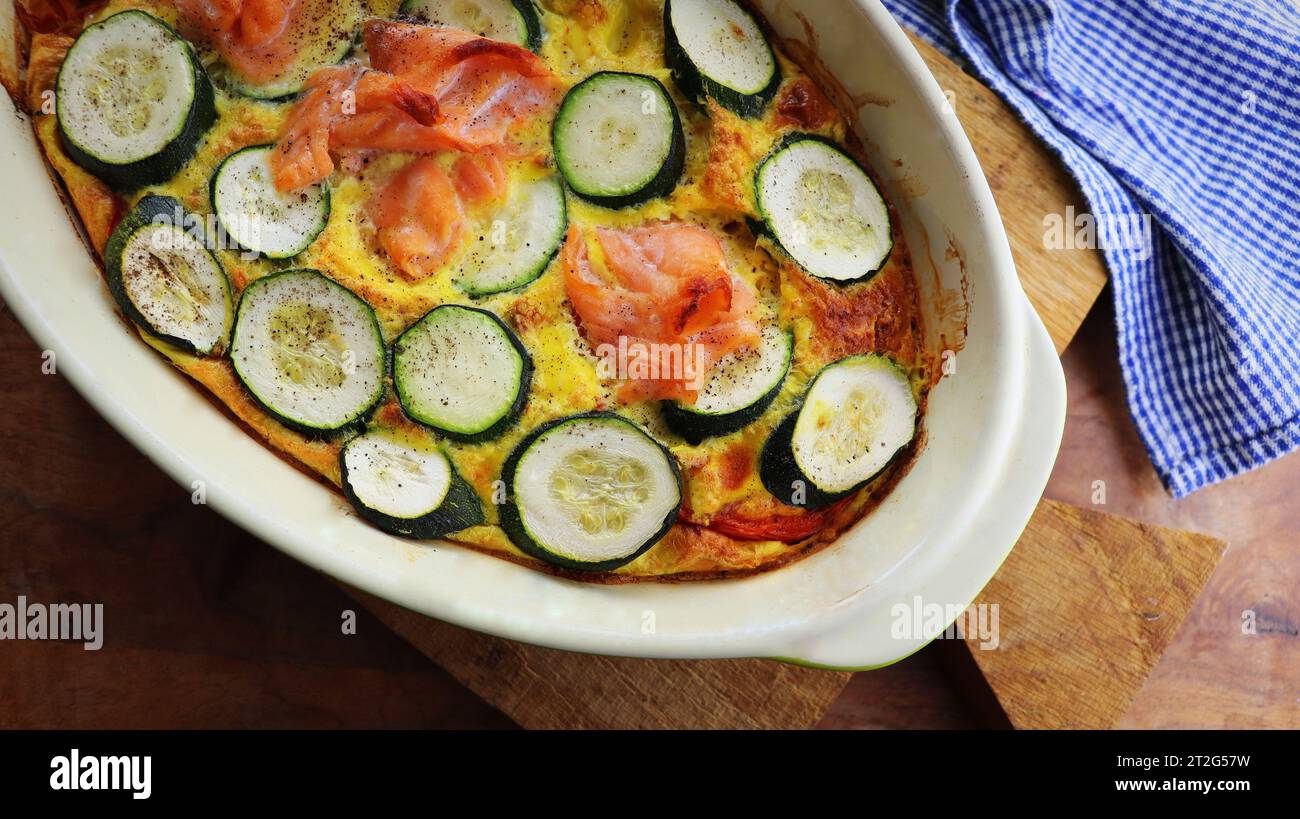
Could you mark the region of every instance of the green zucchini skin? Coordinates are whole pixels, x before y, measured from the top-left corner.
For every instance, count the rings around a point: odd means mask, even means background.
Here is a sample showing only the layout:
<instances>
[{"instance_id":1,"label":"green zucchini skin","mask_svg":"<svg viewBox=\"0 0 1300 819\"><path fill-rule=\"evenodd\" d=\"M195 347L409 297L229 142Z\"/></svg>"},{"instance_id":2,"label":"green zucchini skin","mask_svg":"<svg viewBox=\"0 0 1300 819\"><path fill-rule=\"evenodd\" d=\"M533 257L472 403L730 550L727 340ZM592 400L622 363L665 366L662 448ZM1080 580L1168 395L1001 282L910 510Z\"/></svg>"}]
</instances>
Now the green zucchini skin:
<instances>
[{"instance_id":1,"label":"green zucchini skin","mask_svg":"<svg viewBox=\"0 0 1300 819\"><path fill-rule=\"evenodd\" d=\"M770 103L776 96L784 79L780 64L769 42L767 46L772 53L775 68L770 84L756 94L748 95L734 91L701 74L678 40L671 21L671 0L665 3L663 15L665 65L671 70L674 81L684 94L701 107L706 107L707 98L715 99L721 106L745 119L755 119L761 117ZM755 18L756 23L765 34L764 26Z\"/></svg>"},{"instance_id":2,"label":"green zucchini skin","mask_svg":"<svg viewBox=\"0 0 1300 819\"><path fill-rule=\"evenodd\" d=\"M793 437L798 419L805 402L801 400L799 406L785 417L770 434L760 455L759 472L761 481L768 492L784 505L812 510L820 509L848 497L877 479L915 447L917 435L914 427L912 439L894 453L893 457L872 474L854 486L840 492L827 492L819 488L798 466L793 450ZM811 393L818 380L829 369L863 356L859 355L833 362L824 367L810 383L804 393L804 400ZM796 481L803 490L803 503L796 502ZM893 366L903 372L894 361Z\"/></svg>"},{"instance_id":3,"label":"green zucchini skin","mask_svg":"<svg viewBox=\"0 0 1300 819\"><path fill-rule=\"evenodd\" d=\"M246 79L231 67L224 65L216 71L218 80L227 91L242 97L272 104L279 104L291 101L301 93L313 70L320 66L341 64L355 52L359 35L358 26L365 16L365 4L356 0L336 0L335 5L351 4L350 26L333 31L334 36L325 42L300 41L303 62L294 64L288 71L289 77L266 83L259 84ZM333 40L337 40L331 51L329 47Z\"/></svg>"},{"instance_id":4,"label":"green zucchini skin","mask_svg":"<svg viewBox=\"0 0 1300 819\"><path fill-rule=\"evenodd\" d=\"M512 5L519 13L526 30L524 46L535 53L539 53L543 43L545 33L540 20L540 14L535 4L530 0L510 0ZM404 0L399 8L399 18L402 17L426 24L428 19L421 19L421 15L414 9L418 0Z\"/></svg>"},{"instance_id":5,"label":"green zucchini skin","mask_svg":"<svg viewBox=\"0 0 1300 819\"><path fill-rule=\"evenodd\" d=\"M238 242L226 227L222 215L222 211L217 202L218 180L229 162L245 152L266 150L274 147L274 143L244 146L226 156L214 169L209 179L208 188L209 193L208 198L209 206L223 232L238 249L244 252L253 253L265 258L280 261L291 259L305 252L327 226L332 212L332 190L325 182L319 183L323 193L323 210L320 215L319 226L304 245L297 252L287 255L272 255L260 250L246 247Z\"/></svg>"},{"instance_id":6,"label":"green zucchini skin","mask_svg":"<svg viewBox=\"0 0 1300 819\"><path fill-rule=\"evenodd\" d=\"M142 198L113 231L106 245L104 257L108 288L119 308L131 322L160 340L190 354L203 355L189 340L156 332L126 294L123 278L122 256L128 241L138 230L158 220L173 224L180 218L182 228L190 218L199 219L186 212L179 201L171 197L151 194ZM224 277L228 306L233 304L232 291L224 267L212 251L204 247Z\"/></svg>"},{"instance_id":7,"label":"green zucchini skin","mask_svg":"<svg viewBox=\"0 0 1300 819\"><path fill-rule=\"evenodd\" d=\"M87 29L104 25L124 14L143 15L164 28L187 49L194 77L194 95L187 118L178 134L157 154L134 162L119 164L104 162L78 146L65 131L61 111L56 102L56 117L61 142L69 157L77 164L119 192L130 192L169 180L187 164L194 155L202 138L217 120L213 85L192 46L166 22L139 10L127 10L114 15ZM61 87L66 60L56 80L56 88Z\"/></svg>"},{"instance_id":8,"label":"green zucchini skin","mask_svg":"<svg viewBox=\"0 0 1300 819\"><path fill-rule=\"evenodd\" d=\"M502 480L509 495L507 502L499 509L499 524L515 546L528 555L544 562L564 569L587 573L611 571L632 562L658 543L668 532L678 519L681 503L668 514L658 532L634 553L624 558L592 563L576 561L550 552L535 541L527 531L514 498L514 481L521 458L537 439L550 430L570 422L586 419L611 419L629 425L643 432L638 425L624 417L610 411L593 411L569 416L551 421L535 429L517 444L503 465ZM680 467L668 449L657 441L678 481L679 496L684 497Z\"/></svg>"},{"instance_id":9,"label":"green zucchini skin","mask_svg":"<svg viewBox=\"0 0 1300 819\"><path fill-rule=\"evenodd\" d=\"M556 174L553 178L546 180L544 184L552 184L557 192L560 209L560 221L557 238L550 252L539 258L536 266L525 276L520 276L508 283L495 286L471 283L467 280L471 277L461 277L456 286L470 298L479 299L503 293L523 291L543 276L560 252L566 243L569 224L569 210L567 198L567 188L561 175Z\"/></svg>"},{"instance_id":10,"label":"green zucchini skin","mask_svg":"<svg viewBox=\"0 0 1300 819\"><path fill-rule=\"evenodd\" d=\"M486 520L481 500L475 491L459 473L451 461L451 482L442 504L434 511L415 519L403 519L384 514L366 505L355 493L349 480L344 447L339 455L342 488L346 497L361 517L384 532L406 538L421 540L439 539L467 528L484 524Z\"/></svg>"},{"instance_id":11,"label":"green zucchini skin","mask_svg":"<svg viewBox=\"0 0 1300 819\"><path fill-rule=\"evenodd\" d=\"M656 176L640 190L625 195L605 196L586 193L577 190L569 183L568 188L576 195L589 202L613 210L619 210L634 207L657 198L666 197L674 191L685 169L686 145L683 124L677 107L666 87L656 78L629 72L601 71L589 77L570 90L570 95L585 85L606 76L624 74L649 81L658 87L669 109L672 119L672 133L670 150ZM565 149L557 138L565 106L563 101L552 127L552 144L563 176Z\"/></svg>"},{"instance_id":12,"label":"green zucchini skin","mask_svg":"<svg viewBox=\"0 0 1300 819\"><path fill-rule=\"evenodd\" d=\"M793 262L798 265L793 255L782 244L775 230L770 227L766 216L761 213L761 174L768 161L787 148L802 141L815 141L829 146L847 158L864 173L874 186L875 180L863 164L832 139L819 134L798 132L785 135L757 166L754 173L753 184L755 200L759 204L760 218L756 219L747 217L746 222L755 236L765 237ZM830 279L805 271L811 278L841 288L869 282L887 265L896 242L891 220L890 247L879 267L854 279Z\"/></svg>"},{"instance_id":13,"label":"green zucchini skin","mask_svg":"<svg viewBox=\"0 0 1300 819\"><path fill-rule=\"evenodd\" d=\"M513 4L519 11L524 21L528 32L527 37L526 47L536 53L540 53L544 38L544 31L542 27L538 10L532 0L512 0Z\"/></svg>"},{"instance_id":14,"label":"green zucchini skin","mask_svg":"<svg viewBox=\"0 0 1300 819\"><path fill-rule=\"evenodd\" d=\"M740 430L761 418L784 388L783 380L756 402L738 411L721 415L708 415L693 412L682 407L675 401L662 401L660 408L663 419L671 430L693 445L698 445L707 439L724 436Z\"/></svg>"},{"instance_id":15,"label":"green zucchini skin","mask_svg":"<svg viewBox=\"0 0 1300 819\"><path fill-rule=\"evenodd\" d=\"M794 346L793 334L787 330L783 331L788 353L785 365L780 377L772 387L756 401L740 409L727 413L709 414L696 412L674 401L662 401L660 405L661 415L669 429L693 445L698 445L709 438L720 437L739 431L762 417L782 391L793 362Z\"/></svg>"},{"instance_id":16,"label":"green zucchini skin","mask_svg":"<svg viewBox=\"0 0 1300 819\"><path fill-rule=\"evenodd\" d=\"M407 410L408 399L404 393L396 372L397 360L403 348L403 341L406 335L419 327L432 310L405 330L393 344L389 356L390 371L395 389L404 411L413 421L447 438L463 443L475 444L493 440L516 423L526 407L531 388L534 367L531 356L516 334L492 311L467 305L455 304L436 307L452 306L482 314L490 318L503 329L507 338L522 360L519 392L509 412L489 428L475 434L466 434L443 429L425 423Z\"/></svg>"},{"instance_id":17,"label":"green zucchini skin","mask_svg":"<svg viewBox=\"0 0 1300 819\"><path fill-rule=\"evenodd\" d=\"M785 417L770 434L760 455L760 478L766 490L784 505L811 510L822 509L851 494L859 487L840 493L827 493L821 490L800 470L795 461L792 446L793 434L800 410L795 410ZM795 484L802 485L804 498L802 503L797 502Z\"/></svg>"},{"instance_id":18,"label":"green zucchini skin","mask_svg":"<svg viewBox=\"0 0 1300 819\"><path fill-rule=\"evenodd\" d=\"M386 391L382 384L371 402L348 421L336 428L326 429L310 426L284 415L264 401L246 384L236 369L236 378L247 395L269 415L286 427L314 440L335 440L362 432L383 402ZM254 285L280 276L309 273L319 276L330 284L346 292L370 309L374 332L384 353L382 368L386 371L392 354L383 341L383 336L378 320L371 305L347 288L317 270L309 268L292 268L275 272L249 283L241 292L232 327L229 348L234 349L239 321L239 311L243 308L245 298L250 291L255 291Z\"/></svg>"},{"instance_id":19,"label":"green zucchini skin","mask_svg":"<svg viewBox=\"0 0 1300 819\"><path fill-rule=\"evenodd\" d=\"M235 76L232 71L223 78L223 89L234 95L270 105L276 106L294 102L302 92L306 82L286 84L282 86L274 86L264 89ZM356 49L355 43L350 41L348 47L337 55L337 59L332 61L330 65L341 65L351 57Z\"/></svg>"}]
</instances>

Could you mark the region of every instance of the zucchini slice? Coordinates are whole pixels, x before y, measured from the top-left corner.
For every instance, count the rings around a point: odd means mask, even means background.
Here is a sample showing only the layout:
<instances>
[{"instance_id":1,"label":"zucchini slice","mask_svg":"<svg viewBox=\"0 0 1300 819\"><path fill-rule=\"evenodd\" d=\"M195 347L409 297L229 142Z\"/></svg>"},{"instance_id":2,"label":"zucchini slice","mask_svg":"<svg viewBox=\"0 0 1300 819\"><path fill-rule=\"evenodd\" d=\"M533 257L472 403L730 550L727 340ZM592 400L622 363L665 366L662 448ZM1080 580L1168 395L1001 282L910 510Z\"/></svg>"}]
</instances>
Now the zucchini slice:
<instances>
[{"instance_id":1,"label":"zucchini slice","mask_svg":"<svg viewBox=\"0 0 1300 819\"><path fill-rule=\"evenodd\" d=\"M287 194L277 190L272 179L268 160L274 145L258 145L244 148L229 155L217 166L210 183L211 206L223 231L241 247L271 259L288 259L304 251L326 226L330 213L330 196L328 187L320 183Z\"/></svg>"},{"instance_id":2,"label":"zucchini slice","mask_svg":"<svg viewBox=\"0 0 1300 819\"><path fill-rule=\"evenodd\" d=\"M461 290L472 297L479 297L522 288L542 275L564 242L568 227L566 195L559 177L552 176L519 185L509 199L491 218L487 227L470 247L461 263L457 283Z\"/></svg>"},{"instance_id":3,"label":"zucchini slice","mask_svg":"<svg viewBox=\"0 0 1300 819\"><path fill-rule=\"evenodd\" d=\"M518 45L536 52L542 47L543 31L538 11L532 0L405 0L399 10L400 15L422 24L455 28L468 31L481 36Z\"/></svg>"},{"instance_id":4,"label":"zucchini slice","mask_svg":"<svg viewBox=\"0 0 1300 819\"><path fill-rule=\"evenodd\" d=\"M847 358L826 366L811 383L800 409L786 417L767 440L760 461L760 478L769 492L784 504L812 509L824 507L854 492L882 472L912 441L916 433L918 406L908 375L889 357L871 353Z\"/></svg>"},{"instance_id":5,"label":"zucchini slice","mask_svg":"<svg viewBox=\"0 0 1300 819\"><path fill-rule=\"evenodd\" d=\"M840 284L867 281L885 265L892 251L893 239L888 205L863 167L830 141L813 135L797 134L784 140L760 166L756 174L756 193L759 210L767 231L787 254L811 275Z\"/></svg>"},{"instance_id":6,"label":"zucchini slice","mask_svg":"<svg viewBox=\"0 0 1300 819\"><path fill-rule=\"evenodd\" d=\"M616 209L633 206L674 191L685 166L685 140L680 115L666 88L652 76L602 70L572 88L562 102L553 125L553 141L557 164L571 190L593 203Z\"/></svg>"},{"instance_id":7,"label":"zucchini slice","mask_svg":"<svg viewBox=\"0 0 1300 819\"><path fill-rule=\"evenodd\" d=\"M656 544L675 523L682 501L681 476L676 462L668 450L633 422L613 413L589 413L561 419L540 427L519 443L507 460L502 474L510 499L501 509L501 525L514 544L526 553L556 566L582 571L608 571L627 564Z\"/></svg>"},{"instance_id":8,"label":"zucchini slice","mask_svg":"<svg viewBox=\"0 0 1300 819\"><path fill-rule=\"evenodd\" d=\"M212 85L191 46L165 22L140 10L118 13L84 29L68 51L56 81L56 115L64 148L76 163L117 190L128 191L167 181L191 159L203 135L217 119Z\"/></svg>"},{"instance_id":9,"label":"zucchini slice","mask_svg":"<svg viewBox=\"0 0 1300 819\"><path fill-rule=\"evenodd\" d=\"M393 376L400 403L410 418L452 439L475 443L499 436L518 416L526 403L532 374L531 357L513 332L491 311L448 303L435 308L404 332L394 345Z\"/></svg>"},{"instance_id":10,"label":"zucchini slice","mask_svg":"<svg viewBox=\"0 0 1300 819\"><path fill-rule=\"evenodd\" d=\"M223 64L217 77L226 88L244 97L269 101L280 101L299 93L317 68L341 63L353 49L355 32L366 13L366 0L297 0L311 7L293 17L294 30L286 35L293 44L293 59L271 79L255 81L232 66Z\"/></svg>"},{"instance_id":11,"label":"zucchini slice","mask_svg":"<svg viewBox=\"0 0 1300 819\"><path fill-rule=\"evenodd\" d=\"M711 369L695 403L688 405L677 402L664 402L661 409L664 420L672 430L694 445L708 438L726 435L739 430L761 417L779 393L791 366L793 351L793 334L768 324L763 331L758 349L741 349L728 354Z\"/></svg>"},{"instance_id":12,"label":"zucchini slice","mask_svg":"<svg viewBox=\"0 0 1300 819\"><path fill-rule=\"evenodd\" d=\"M724 107L744 118L758 118L776 94L782 82L782 73L774 51L755 17L742 5L734 0L669 0L664 7L665 60L682 92L702 105L706 97L711 97Z\"/></svg>"},{"instance_id":13,"label":"zucchini slice","mask_svg":"<svg viewBox=\"0 0 1300 819\"><path fill-rule=\"evenodd\" d=\"M243 289L237 310L230 357L239 380L255 400L287 426L308 434L329 434L350 428L362 421L383 397L385 353L380 327L373 308L359 297L314 269L282 271L256 280Z\"/></svg>"},{"instance_id":14,"label":"zucchini slice","mask_svg":"<svg viewBox=\"0 0 1300 819\"><path fill-rule=\"evenodd\" d=\"M180 202L168 196L146 195L111 234L105 250L105 264L109 288L126 317L154 336L185 351L205 356L220 353L229 335L233 311L230 283L220 262L204 243L201 219L186 213Z\"/></svg>"},{"instance_id":15,"label":"zucchini slice","mask_svg":"<svg viewBox=\"0 0 1300 819\"><path fill-rule=\"evenodd\" d=\"M363 518L387 533L418 539L436 539L485 522L482 504L476 493L458 473L445 453L435 448L414 446L385 431L374 430L354 438L340 451L340 468L344 493Z\"/></svg>"}]
</instances>

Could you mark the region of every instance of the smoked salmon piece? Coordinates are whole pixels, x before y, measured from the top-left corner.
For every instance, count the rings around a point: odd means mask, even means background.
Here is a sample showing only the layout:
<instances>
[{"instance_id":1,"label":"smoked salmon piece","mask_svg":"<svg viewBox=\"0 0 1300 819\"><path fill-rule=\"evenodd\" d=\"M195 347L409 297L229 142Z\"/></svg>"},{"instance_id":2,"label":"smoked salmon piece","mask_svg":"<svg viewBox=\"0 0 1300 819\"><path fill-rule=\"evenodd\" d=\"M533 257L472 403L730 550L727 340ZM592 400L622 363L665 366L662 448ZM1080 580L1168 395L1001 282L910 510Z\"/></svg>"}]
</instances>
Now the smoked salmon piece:
<instances>
[{"instance_id":1,"label":"smoked salmon piece","mask_svg":"<svg viewBox=\"0 0 1300 819\"><path fill-rule=\"evenodd\" d=\"M419 158L403 169L367 205L368 213L377 230L379 243L405 277L411 280L423 279L440 270L462 242L468 229L467 212L476 207L503 199L508 191L507 169L497 157L465 155L456 160L450 175L438 160L430 157Z\"/></svg>"},{"instance_id":2,"label":"smoked salmon piece","mask_svg":"<svg viewBox=\"0 0 1300 819\"><path fill-rule=\"evenodd\" d=\"M467 155L458 158L453 168L454 181L456 189L464 204L471 207L504 200L508 191L508 178L506 166L498 157L491 155Z\"/></svg>"},{"instance_id":3,"label":"smoked salmon piece","mask_svg":"<svg viewBox=\"0 0 1300 819\"><path fill-rule=\"evenodd\" d=\"M317 70L283 127L271 163L276 186L281 190L293 190L326 178L335 169L331 150L364 149L426 153L445 151L512 153L507 143L512 125L557 103L561 86L539 57L526 49L453 30L371 19L365 26L364 35L372 67L328 67Z\"/></svg>"},{"instance_id":4,"label":"smoked salmon piece","mask_svg":"<svg viewBox=\"0 0 1300 819\"><path fill-rule=\"evenodd\" d=\"M541 57L523 47L478 36L465 31L372 19L363 29L372 68L395 75L421 90L436 95L445 118L442 129L458 150L473 152L504 144L512 124L555 105L562 88Z\"/></svg>"},{"instance_id":5,"label":"smoked salmon piece","mask_svg":"<svg viewBox=\"0 0 1300 819\"><path fill-rule=\"evenodd\" d=\"M430 157L422 157L414 161L397 174L367 205L368 212L377 229L379 243L399 270L410 280L419 280L437 272L465 235L466 219L460 196L451 178L438 160Z\"/></svg>"},{"instance_id":6,"label":"smoked salmon piece","mask_svg":"<svg viewBox=\"0 0 1300 819\"><path fill-rule=\"evenodd\" d=\"M191 38L211 44L231 67L252 82L266 82L275 78L292 63L298 43L294 35L300 14L309 13L303 0L174 0L180 16L182 33Z\"/></svg>"},{"instance_id":7,"label":"smoked salmon piece","mask_svg":"<svg viewBox=\"0 0 1300 819\"><path fill-rule=\"evenodd\" d=\"M572 227L563 253L566 292L592 345L611 345L641 355L657 358L656 378L627 378L620 389L620 398L626 402L659 398L693 402L705 373L729 352L759 343L760 329L754 314L758 299L748 282L728 272L725 253L718 238L703 228L682 223L668 222L626 230L600 228L595 232L608 275L600 275L593 267L586 242L577 227ZM698 370L687 373L677 362L689 359Z\"/></svg>"},{"instance_id":8,"label":"smoked salmon piece","mask_svg":"<svg viewBox=\"0 0 1300 819\"><path fill-rule=\"evenodd\" d=\"M331 151L342 148L363 148L419 152L429 144L429 133L440 119L436 97L416 90L394 76L355 66L318 69L308 82L302 97L282 128L270 161L276 187L284 191L295 190L325 179L333 172L335 164Z\"/></svg>"}]
</instances>

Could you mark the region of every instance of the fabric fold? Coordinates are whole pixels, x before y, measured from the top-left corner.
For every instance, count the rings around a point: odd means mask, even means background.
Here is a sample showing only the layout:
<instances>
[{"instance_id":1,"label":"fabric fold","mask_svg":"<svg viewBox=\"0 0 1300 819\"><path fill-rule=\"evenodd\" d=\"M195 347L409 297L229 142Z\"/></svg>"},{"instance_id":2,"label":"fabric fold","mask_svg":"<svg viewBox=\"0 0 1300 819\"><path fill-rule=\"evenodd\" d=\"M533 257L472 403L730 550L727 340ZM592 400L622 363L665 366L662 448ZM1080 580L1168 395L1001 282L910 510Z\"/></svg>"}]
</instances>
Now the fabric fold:
<instances>
[{"instance_id":1,"label":"fabric fold","mask_svg":"<svg viewBox=\"0 0 1300 819\"><path fill-rule=\"evenodd\" d=\"M1300 17L1262 3L1173 0L1155 4L1133 0L884 0L901 23L946 52L962 56L972 71L1006 100L1076 177L1090 209L1077 228L1090 231L1111 272L1121 363L1133 419L1161 481L1176 498L1254 468L1300 447L1300 261L1296 247L1300 216Z\"/></svg>"}]
</instances>

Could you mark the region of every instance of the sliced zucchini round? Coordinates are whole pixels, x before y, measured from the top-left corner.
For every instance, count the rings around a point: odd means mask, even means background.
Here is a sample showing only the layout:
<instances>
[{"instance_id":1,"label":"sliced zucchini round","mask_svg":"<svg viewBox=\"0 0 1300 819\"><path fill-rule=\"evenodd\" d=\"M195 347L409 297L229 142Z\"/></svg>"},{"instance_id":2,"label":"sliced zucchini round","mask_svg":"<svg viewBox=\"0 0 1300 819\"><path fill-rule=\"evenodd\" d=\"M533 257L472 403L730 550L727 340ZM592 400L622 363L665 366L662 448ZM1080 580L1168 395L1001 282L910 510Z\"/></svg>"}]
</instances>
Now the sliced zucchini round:
<instances>
[{"instance_id":1,"label":"sliced zucchini round","mask_svg":"<svg viewBox=\"0 0 1300 819\"><path fill-rule=\"evenodd\" d=\"M866 354L847 358L826 366L811 383L800 409L786 417L767 440L760 461L760 476L768 492L785 504L813 509L824 507L852 493L881 473L912 441L916 433L918 406L909 377L894 360L884 355Z\"/></svg>"},{"instance_id":2,"label":"sliced zucchini round","mask_svg":"<svg viewBox=\"0 0 1300 819\"><path fill-rule=\"evenodd\" d=\"M785 252L811 275L840 284L865 281L883 268L892 251L893 237L888 206L865 169L841 149L822 137L800 134L784 140L760 166L756 174L756 193L758 206L768 232Z\"/></svg>"},{"instance_id":3,"label":"sliced zucchini round","mask_svg":"<svg viewBox=\"0 0 1300 819\"><path fill-rule=\"evenodd\" d=\"M666 88L654 77L621 72L605 71L592 75L571 89L559 108L553 127L553 139L556 161L570 189L593 203L616 209L632 206L671 193L680 179L685 163L685 140L680 115Z\"/></svg>"},{"instance_id":4,"label":"sliced zucchini round","mask_svg":"<svg viewBox=\"0 0 1300 819\"><path fill-rule=\"evenodd\" d=\"M372 430L353 439L340 451L340 468L344 493L362 517L383 531L400 536L419 539L436 539L485 522L481 500L470 486L457 472L447 455L437 448L414 445L387 431Z\"/></svg>"},{"instance_id":5,"label":"sliced zucchini round","mask_svg":"<svg viewBox=\"0 0 1300 819\"><path fill-rule=\"evenodd\" d=\"M212 86L191 46L165 22L140 10L122 11L84 29L67 53L56 81L56 114L62 141L69 156L79 165L117 190L128 191L169 180L190 160L204 134L217 119Z\"/></svg>"},{"instance_id":6,"label":"sliced zucchini round","mask_svg":"<svg viewBox=\"0 0 1300 819\"><path fill-rule=\"evenodd\" d=\"M478 442L497 437L520 415L527 400L532 372L531 358L518 338L494 313L476 308L446 303L433 309L400 336L394 346L393 377L400 403L410 418L448 437L467 442Z\"/></svg>"},{"instance_id":7,"label":"sliced zucchini round","mask_svg":"<svg viewBox=\"0 0 1300 819\"><path fill-rule=\"evenodd\" d=\"M301 4L306 4L310 7L295 15L291 23L296 29L286 35L294 45L293 59L271 79L255 81L228 64L221 67L218 77L224 87L242 96L269 101L284 100L300 92L312 74L320 67L340 63L348 56L354 46L354 35L367 10L366 0L297 0Z\"/></svg>"},{"instance_id":8,"label":"sliced zucchini round","mask_svg":"<svg viewBox=\"0 0 1300 819\"><path fill-rule=\"evenodd\" d=\"M669 0L664 9L665 53L666 62L682 92L700 104L709 96L724 107L745 118L758 118L776 94L782 81L782 73L774 51L755 17L741 4L732 0Z\"/></svg>"},{"instance_id":9,"label":"sliced zucchini round","mask_svg":"<svg viewBox=\"0 0 1300 819\"><path fill-rule=\"evenodd\" d=\"M398 11L402 16L423 24L449 27L469 31L480 36L521 46L537 52L542 46L543 32L538 11L532 0L405 0Z\"/></svg>"},{"instance_id":10,"label":"sliced zucchini round","mask_svg":"<svg viewBox=\"0 0 1300 819\"><path fill-rule=\"evenodd\" d=\"M760 344L757 349L744 348L728 354L710 370L695 403L664 402L661 409L664 420L672 430L695 445L708 438L726 435L739 430L761 417L780 392L791 365L793 350L792 334L773 325L766 325L763 330Z\"/></svg>"},{"instance_id":11,"label":"sliced zucchini round","mask_svg":"<svg viewBox=\"0 0 1300 819\"><path fill-rule=\"evenodd\" d=\"M105 252L105 264L109 288L126 317L154 336L185 351L203 355L215 355L225 347L233 315L231 287L222 265L205 244L200 219L185 212L180 202L168 196L146 195L119 224L108 241Z\"/></svg>"},{"instance_id":12,"label":"sliced zucchini round","mask_svg":"<svg viewBox=\"0 0 1300 819\"><path fill-rule=\"evenodd\" d=\"M211 206L223 231L241 247L271 259L288 259L304 251L326 226L330 213L330 196L328 186L317 184L288 193L279 191L274 184L268 162L274 145L259 145L244 148L229 155L216 167L210 183Z\"/></svg>"},{"instance_id":13,"label":"sliced zucchini round","mask_svg":"<svg viewBox=\"0 0 1300 819\"><path fill-rule=\"evenodd\" d=\"M568 227L566 195L559 177L552 176L521 184L506 202L491 218L485 229L470 246L463 258L456 281L461 290L474 298L522 288L542 275L564 242Z\"/></svg>"},{"instance_id":14,"label":"sliced zucchini round","mask_svg":"<svg viewBox=\"0 0 1300 819\"><path fill-rule=\"evenodd\" d=\"M558 566L581 571L609 571L631 562L658 542L675 523L682 501L681 476L675 460L665 447L631 421L611 413L592 413L568 417L540 427L519 443L507 460L502 474L510 499L501 509L501 525L516 546L529 555Z\"/></svg>"},{"instance_id":15,"label":"sliced zucchini round","mask_svg":"<svg viewBox=\"0 0 1300 819\"><path fill-rule=\"evenodd\" d=\"M282 271L253 281L242 292L237 312L230 355L237 377L255 400L286 425L307 434L327 434L353 428L364 419L382 398L385 352L378 319L370 305L341 285L312 269Z\"/></svg>"}]
</instances>

